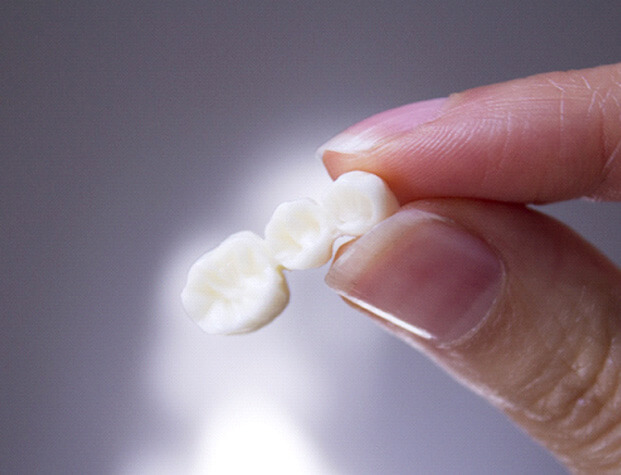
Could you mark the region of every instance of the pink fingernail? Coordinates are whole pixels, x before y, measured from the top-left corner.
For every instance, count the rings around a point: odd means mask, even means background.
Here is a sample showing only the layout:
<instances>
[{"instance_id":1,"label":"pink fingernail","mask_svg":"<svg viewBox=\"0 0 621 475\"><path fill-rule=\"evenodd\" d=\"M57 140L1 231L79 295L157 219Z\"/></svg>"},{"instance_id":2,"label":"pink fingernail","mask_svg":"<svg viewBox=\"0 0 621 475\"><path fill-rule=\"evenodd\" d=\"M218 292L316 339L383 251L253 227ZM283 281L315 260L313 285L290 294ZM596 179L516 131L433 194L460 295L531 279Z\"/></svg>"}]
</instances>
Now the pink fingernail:
<instances>
[{"instance_id":1,"label":"pink fingernail","mask_svg":"<svg viewBox=\"0 0 621 475\"><path fill-rule=\"evenodd\" d=\"M353 154L363 152L372 148L380 140L388 136L405 132L439 117L447 98L439 98L410 104L376 114L352 126L328 141L317 150L317 157L322 158L326 150L347 154Z\"/></svg>"},{"instance_id":2,"label":"pink fingernail","mask_svg":"<svg viewBox=\"0 0 621 475\"><path fill-rule=\"evenodd\" d=\"M455 225L439 217L413 209L404 209L386 220L349 247L336 261L326 279L327 284L350 301L378 316L383 321L423 338L443 343L454 341L477 327L488 314L500 291L503 272L499 259L486 243Z\"/></svg>"}]
</instances>

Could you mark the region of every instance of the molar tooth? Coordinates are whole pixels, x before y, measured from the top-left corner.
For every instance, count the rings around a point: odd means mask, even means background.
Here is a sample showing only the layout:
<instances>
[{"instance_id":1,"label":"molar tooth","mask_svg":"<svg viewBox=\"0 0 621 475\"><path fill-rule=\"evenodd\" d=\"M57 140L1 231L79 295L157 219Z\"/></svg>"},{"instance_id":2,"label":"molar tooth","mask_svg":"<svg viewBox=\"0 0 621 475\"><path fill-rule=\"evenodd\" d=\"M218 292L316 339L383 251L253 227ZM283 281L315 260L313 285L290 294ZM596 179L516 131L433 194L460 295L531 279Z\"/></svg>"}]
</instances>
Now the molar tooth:
<instances>
[{"instance_id":1,"label":"molar tooth","mask_svg":"<svg viewBox=\"0 0 621 475\"><path fill-rule=\"evenodd\" d=\"M283 203L277 207L265 229L266 242L272 251L275 259L288 269L306 269L321 266L329 260L332 254L332 245L337 235L334 223L330 216L320 205L310 198L304 198Z\"/></svg>"},{"instance_id":2,"label":"molar tooth","mask_svg":"<svg viewBox=\"0 0 621 475\"><path fill-rule=\"evenodd\" d=\"M332 215L338 229L342 234L357 236L364 234L377 224L394 213L399 209L399 204L396 198L385 182L376 175L361 171L352 171L342 175L330 185L322 201L328 213Z\"/></svg>"},{"instance_id":3,"label":"molar tooth","mask_svg":"<svg viewBox=\"0 0 621 475\"><path fill-rule=\"evenodd\" d=\"M232 235L215 248L199 258L189 270L187 283L181 295L184 307L189 316L207 333L233 334L253 331L268 323L285 309L289 299L289 290L281 268L272 256L270 251L261 237L249 231L243 231Z\"/></svg>"}]
</instances>

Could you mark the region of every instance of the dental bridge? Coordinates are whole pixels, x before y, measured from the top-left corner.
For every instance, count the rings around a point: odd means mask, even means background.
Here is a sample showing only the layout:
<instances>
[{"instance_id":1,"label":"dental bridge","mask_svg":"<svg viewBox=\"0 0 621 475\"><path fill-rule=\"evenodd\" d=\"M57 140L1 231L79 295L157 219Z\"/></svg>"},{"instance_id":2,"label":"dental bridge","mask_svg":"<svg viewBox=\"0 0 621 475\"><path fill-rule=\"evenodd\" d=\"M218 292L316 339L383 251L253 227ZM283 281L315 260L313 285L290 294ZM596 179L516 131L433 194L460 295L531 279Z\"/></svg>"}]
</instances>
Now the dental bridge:
<instances>
[{"instance_id":1,"label":"dental bridge","mask_svg":"<svg viewBox=\"0 0 621 475\"><path fill-rule=\"evenodd\" d=\"M199 258L190 268L186 285L181 295L183 305L187 313L205 332L213 334L236 334L254 331L270 322L285 309L289 300L289 289L283 270L299 270L319 267L331 260L335 239L344 236L358 237L398 210L400 204L385 182L376 175L361 171L353 171L342 175L329 185L321 200L317 202L309 198L303 198L283 203L277 207L265 229L264 238L250 231L241 231L230 236L219 245Z\"/></svg>"}]
</instances>

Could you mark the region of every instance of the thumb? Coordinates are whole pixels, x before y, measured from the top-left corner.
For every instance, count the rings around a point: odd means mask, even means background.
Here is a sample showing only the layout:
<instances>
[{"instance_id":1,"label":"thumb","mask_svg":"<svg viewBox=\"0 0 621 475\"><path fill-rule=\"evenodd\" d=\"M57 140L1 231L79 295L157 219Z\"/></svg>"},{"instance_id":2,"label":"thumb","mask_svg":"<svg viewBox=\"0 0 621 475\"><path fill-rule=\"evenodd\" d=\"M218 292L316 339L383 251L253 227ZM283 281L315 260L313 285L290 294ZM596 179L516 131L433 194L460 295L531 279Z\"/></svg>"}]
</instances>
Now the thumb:
<instances>
[{"instance_id":1,"label":"thumb","mask_svg":"<svg viewBox=\"0 0 621 475\"><path fill-rule=\"evenodd\" d=\"M470 200L438 199L412 203L340 252L326 278L329 285L357 307L363 309L383 326L427 355L466 385L508 414L514 421L551 450L566 466L578 472L619 473L621 467L621 274L610 262L565 226L524 206Z\"/></svg>"}]
</instances>

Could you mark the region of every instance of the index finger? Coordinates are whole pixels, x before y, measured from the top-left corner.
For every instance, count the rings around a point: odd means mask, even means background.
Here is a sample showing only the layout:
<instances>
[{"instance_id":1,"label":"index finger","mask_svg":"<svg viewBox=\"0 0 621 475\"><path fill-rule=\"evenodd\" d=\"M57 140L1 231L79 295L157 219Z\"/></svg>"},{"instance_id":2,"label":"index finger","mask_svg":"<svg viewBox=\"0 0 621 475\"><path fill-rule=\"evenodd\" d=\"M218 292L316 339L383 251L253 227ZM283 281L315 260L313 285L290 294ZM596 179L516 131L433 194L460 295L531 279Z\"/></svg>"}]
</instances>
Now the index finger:
<instances>
[{"instance_id":1,"label":"index finger","mask_svg":"<svg viewBox=\"0 0 621 475\"><path fill-rule=\"evenodd\" d=\"M402 203L428 197L461 197L525 203L549 202L581 197L603 200L621 201L621 64L585 70L549 73L469 90L443 99L415 103L375 115L349 128L322 146L318 152L332 177L353 170L363 170L382 176Z\"/></svg>"}]
</instances>

